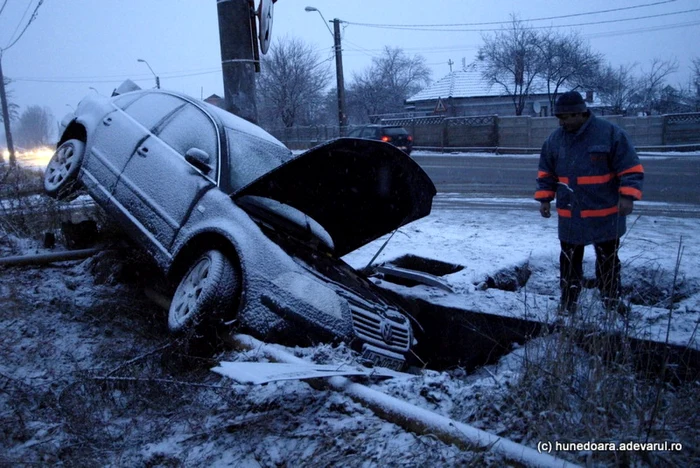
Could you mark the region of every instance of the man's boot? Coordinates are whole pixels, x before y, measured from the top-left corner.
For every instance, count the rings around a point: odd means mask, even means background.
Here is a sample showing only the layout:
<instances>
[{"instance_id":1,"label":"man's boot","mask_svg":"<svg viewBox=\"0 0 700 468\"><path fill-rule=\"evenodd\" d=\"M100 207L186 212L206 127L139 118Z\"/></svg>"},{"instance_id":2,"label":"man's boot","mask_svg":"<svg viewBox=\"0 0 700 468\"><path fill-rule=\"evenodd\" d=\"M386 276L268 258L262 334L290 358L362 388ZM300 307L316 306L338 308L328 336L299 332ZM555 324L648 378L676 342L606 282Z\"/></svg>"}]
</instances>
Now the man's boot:
<instances>
[{"instance_id":1,"label":"man's boot","mask_svg":"<svg viewBox=\"0 0 700 468\"><path fill-rule=\"evenodd\" d=\"M580 286L576 285L570 286L563 286L561 289L561 298L558 310L558 313L564 315L572 315L576 312L578 304L578 300L580 293Z\"/></svg>"},{"instance_id":2,"label":"man's boot","mask_svg":"<svg viewBox=\"0 0 700 468\"><path fill-rule=\"evenodd\" d=\"M607 312L616 312L623 317L627 317L631 310L630 306L623 301L620 297L607 297L603 299L603 304Z\"/></svg>"}]
</instances>

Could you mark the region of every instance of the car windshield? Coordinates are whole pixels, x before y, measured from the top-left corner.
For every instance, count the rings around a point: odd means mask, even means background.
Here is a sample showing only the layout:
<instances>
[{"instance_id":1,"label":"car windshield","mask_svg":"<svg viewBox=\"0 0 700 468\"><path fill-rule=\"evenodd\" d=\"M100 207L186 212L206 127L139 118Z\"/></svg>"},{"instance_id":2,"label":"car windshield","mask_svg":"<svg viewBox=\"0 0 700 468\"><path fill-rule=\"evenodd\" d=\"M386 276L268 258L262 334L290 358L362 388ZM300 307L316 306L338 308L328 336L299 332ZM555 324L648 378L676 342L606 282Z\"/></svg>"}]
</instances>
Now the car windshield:
<instances>
[{"instance_id":1,"label":"car windshield","mask_svg":"<svg viewBox=\"0 0 700 468\"><path fill-rule=\"evenodd\" d=\"M404 128L400 127L385 127L383 132L387 135L392 136L400 136L405 135L408 133Z\"/></svg>"},{"instance_id":2,"label":"car windshield","mask_svg":"<svg viewBox=\"0 0 700 468\"><path fill-rule=\"evenodd\" d=\"M236 192L276 168L294 158L290 150L278 143L269 139L261 138L246 132L227 127L226 129L228 144L229 170L229 182L232 192Z\"/></svg>"}]
</instances>

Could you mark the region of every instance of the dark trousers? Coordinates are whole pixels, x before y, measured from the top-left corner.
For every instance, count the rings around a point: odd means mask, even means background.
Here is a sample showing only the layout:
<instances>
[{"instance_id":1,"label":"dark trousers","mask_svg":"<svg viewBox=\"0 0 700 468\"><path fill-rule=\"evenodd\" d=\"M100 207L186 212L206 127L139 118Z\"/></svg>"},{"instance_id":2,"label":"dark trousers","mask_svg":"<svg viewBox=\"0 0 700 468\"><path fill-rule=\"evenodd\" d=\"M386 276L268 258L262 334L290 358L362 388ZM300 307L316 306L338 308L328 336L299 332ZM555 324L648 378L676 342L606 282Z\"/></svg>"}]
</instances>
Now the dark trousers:
<instances>
[{"instance_id":1,"label":"dark trousers","mask_svg":"<svg viewBox=\"0 0 700 468\"><path fill-rule=\"evenodd\" d=\"M561 302L562 306L569 310L574 310L583 284L583 265L584 245L577 245L561 242L560 265L560 276ZM594 244L596 256L596 284L599 289L604 302L616 300L620 298L620 270L621 266L617 252L619 247L619 239L612 240Z\"/></svg>"}]
</instances>

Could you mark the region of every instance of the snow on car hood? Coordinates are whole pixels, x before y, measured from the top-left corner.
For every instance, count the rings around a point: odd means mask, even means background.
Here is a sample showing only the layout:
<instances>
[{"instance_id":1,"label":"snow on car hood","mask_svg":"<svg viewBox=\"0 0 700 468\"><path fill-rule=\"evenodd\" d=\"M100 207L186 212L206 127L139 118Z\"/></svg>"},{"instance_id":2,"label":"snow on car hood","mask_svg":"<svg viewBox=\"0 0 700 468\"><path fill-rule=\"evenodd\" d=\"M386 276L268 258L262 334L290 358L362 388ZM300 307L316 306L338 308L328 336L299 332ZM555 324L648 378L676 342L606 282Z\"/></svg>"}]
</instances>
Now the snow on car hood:
<instances>
[{"instance_id":1,"label":"snow on car hood","mask_svg":"<svg viewBox=\"0 0 700 468\"><path fill-rule=\"evenodd\" d=\"M316 147L283 164L236 193L235 197L250 195L271 198L300 210L318 222L331 236L335 244L335 255L340 257L375 239L408 223L429 215L436 190L431 180L418 164L400 150L387 143L351 138L340 138Z\"/></svg>"}]
</instances>

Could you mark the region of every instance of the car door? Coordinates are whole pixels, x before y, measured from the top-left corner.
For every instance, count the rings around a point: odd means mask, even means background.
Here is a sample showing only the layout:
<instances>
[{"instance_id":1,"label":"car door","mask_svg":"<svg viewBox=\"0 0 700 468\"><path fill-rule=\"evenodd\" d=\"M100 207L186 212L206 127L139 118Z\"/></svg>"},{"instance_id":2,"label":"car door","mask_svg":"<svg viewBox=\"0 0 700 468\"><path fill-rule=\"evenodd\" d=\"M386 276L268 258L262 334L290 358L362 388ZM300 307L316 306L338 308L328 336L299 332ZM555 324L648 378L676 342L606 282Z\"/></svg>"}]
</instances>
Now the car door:
<instances>
[{"instance_id":1,"label":"car door","mask_svg":"<svg viewBox=\"0 0 700 468\"><path fill-rule=\"evenodd\" d=\"M87 174L86 183L96 188L96 195L106 200L113 192L120 176L139 143L147 137L151 128L168 113L175 108L172 101L165 100L158 96L131 93L112 100L113 110L103 117L101 122L95 127L90 148L90 152L84 167Z\"/></svg>"},{"instance_id":2,"label":"car door","mask_svg":"<svg viewBox=\"0 0 700 468\"><path fill-rule=\"evenodd\" d=\"M196 106L183 100L177 110L155 126L152 133L139 145L123 171L115 193L117 199L128 200L128 209L134 220L159 250L166 252L196 203L205 191L217 185L219 174L219 138L216 126L211 117Z\"/></svg>"}]
</instances>

